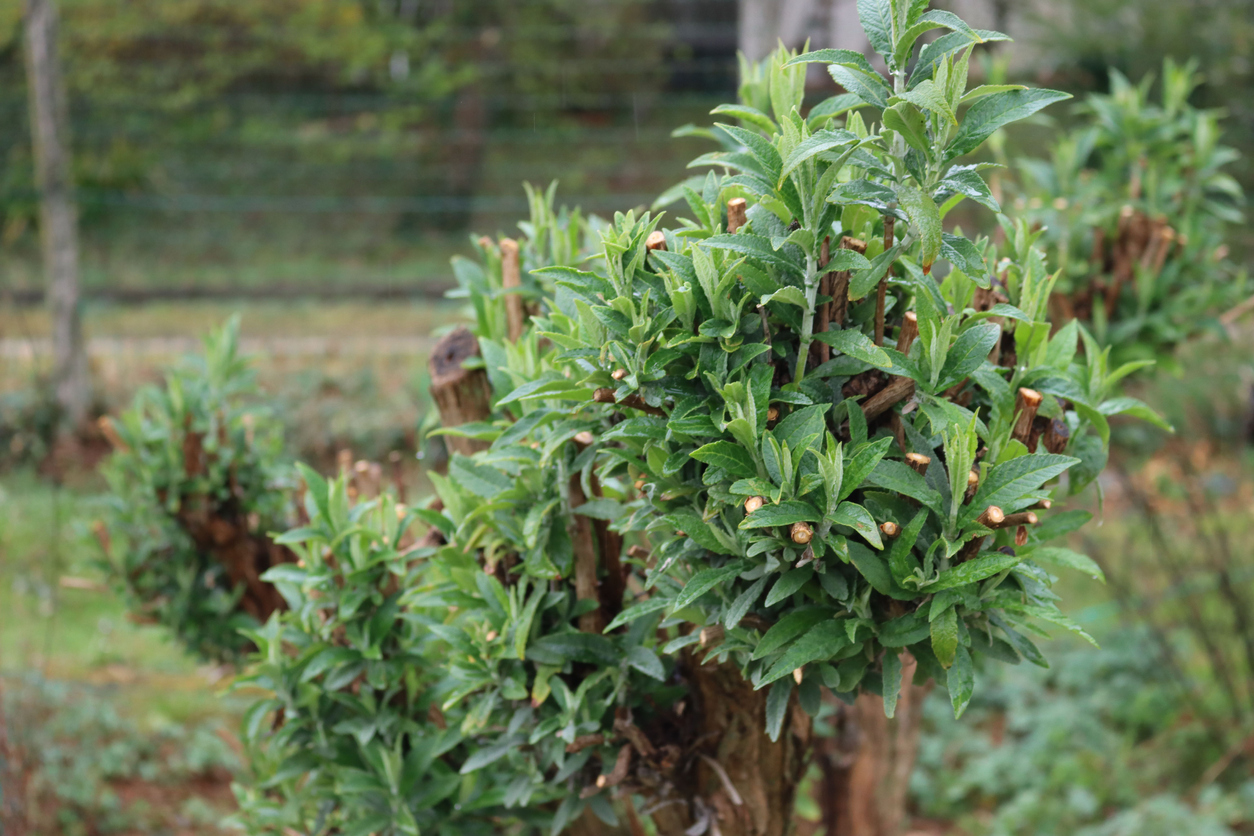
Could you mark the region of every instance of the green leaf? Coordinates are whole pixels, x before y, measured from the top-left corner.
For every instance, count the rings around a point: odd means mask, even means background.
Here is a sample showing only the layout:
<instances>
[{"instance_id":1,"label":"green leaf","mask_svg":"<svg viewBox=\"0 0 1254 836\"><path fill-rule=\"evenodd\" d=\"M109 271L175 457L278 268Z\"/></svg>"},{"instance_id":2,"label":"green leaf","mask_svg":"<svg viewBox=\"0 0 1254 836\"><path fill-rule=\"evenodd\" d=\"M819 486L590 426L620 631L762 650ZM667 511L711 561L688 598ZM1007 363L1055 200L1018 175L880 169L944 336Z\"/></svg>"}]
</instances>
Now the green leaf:
<instances>
[{"instance_id":1,"label":"green leaf","mask_svg":"<svg viewBox=\"0 0 1254 836\"><path fill-rule=\"evenodd\" d=\"M1098 412L1106 416L1125 414L1148 422L1168 432L1174 432L1174 428L1144 402L1132 397L1120 397L1105 401L1098 405Z\"/></svg>"},{"instance_id":2,"label":"green leaf","mask_svg":"<svg viewBox=\"0 0 1254 836\"><path fill-rule=\"evenodd\" d=\"M940 575L939 579L923 587L924 592L931 593L963 586L984 580L1012 568L1020 563L1022 558L999 553L994 553L972 559L951 568Z\"/></svg>"},{"instance_id":3,"label":"green leaf","mask_svg":"<svg viewBox=\"0 0 1254 836\"><path fill-rule=\"evenodd\" d=\"M796 637L804 633L816 624L832 618L832 611L823 607L811 606L789 611L764 634L751 656L752 660L760 659L779 649Z\"/></svg>"},{"instance_id":4,"label":"green leaf","mask_svg":"<svg viewBox=\"0 0 1254 836\"><path fill-rule=\"evenodd\" d=\"M1016 458L993 467L987 478L982 482L971 504L964 508L960 522L965 525L991 505L996 505L1008 513L1019 510L1034 500L1025 499L1025 495L1078 463L1079 459L1053 454L1032 454Z\"/></svg>"},{"instance_id":5,"label":"green leaf","mask_svg":"<svg viewBox=\"0 0 1254 836\"><path fill-rule=\"evenodd\" d=\"M857 0L857 12L871 47L895 67L894 51L895 29L893 18L894 12L890 0Z\"/></svg>"},{"instance_id":6,"label":"green leaf","mask_svg":"<svg viewBox=\"0 0 1254 836\"><path fill-rule=\"evenodd\" d=\"M829 619L814 626L789 647L757 684L756 688L759 689L781 678L791 675L794 670L812 662L829 659L850 643L843 620Z\"/></svg>"},{"instance_id":7,"label":"green leaf","mask_svg":"<svg viewBox=\"0 0 1254 836\"><path fill-rule=\"evenodd\" d=\"M913 551L928 515L927 510L923 509L916 514L892 543L888 557L889 568L893 578L900 586L905 578L915 576L916 570L920 568L918 563L913 557ZM937 497L938 507L940 503L939 493Z\"/></svg>"},{"instance_id":8,"label":"green leaf","mask_svg":"<svg viewBox=\"0 0 1254 836\"><path fill-rule=\"evenodd\" d=\"M883 545L879 530L872 515L862 506L852 502L842 502L838 508L827 518L830 522L852 528L865 538L876 550L883 550Z\"/></svg>"},{"instance_id":9,"label":"green leaf","mask_svg":"<svg viewBox=\"0 0 1254 836\"><path fill-rule=\"evenodd\" d=\"M956 608L950 606L942 615L931 621L931 646L943 668L948 669L953 665L959 642L958 618Z\"/></svg>"},{"instance_id":10,"label":"green leaf","mask_svg":"<svg viewBox=\"0 0 1254 836\"><path fill-rule=\"evenodd\" d=\"M813 565L808 565L799 569L792 569L782 574L772 588L766 599L764 606L769 607L791 596L813 577L814 571Z\"/></svg>"},{"instance_id":11,"label":"green leaf","mask_svg":"<svg viewBox=\"0 0 1254 836\"><path fill-rule=\"evenodd\" d=\"M717 586L734 578L746 569L747 565L745 561L737 561L729 565L718 568L709 568L699 571L690 578L679 595L675 599L671 608L671 612L677 611L693 603L702 596Z\"/></svg>"},{"instance_id":12,"label":"green leaf","mask_svg":"<svg viewBox=\"0 0 1254 836\"><path fill-rule=\"evenodd\" d=\"M886 353L859 330L852 328L840 330L823 332L814 335L814 339L830 346L839 352L882 369L892 368L892 361Z\"/></svg>"},{"instance_id":13,"label":"green leaf","mask_svg":"<svg viewBox=\"0 0 1254 836\"><path fill-rule=\"evenodd\" d=\"M898 586L892 577L887 561L881 556L860 543L850 542L848 546L850 560L875 591L898 600L913 600L918 597L916 593L907 591Z\"/></svg>"},{"instance_id":14,"label":"green leaf","mask_svg":"<svg viewBox=\"0 0 1254 836\"><path fill-rule=\"evenodd\" d=\"M705 240L702 245L710 248L728 250L751 256L795 274L804 273L803 267L790 259L782 252L774 249L769 239L764 237L747 233L742 231L733 235L727 234L714 236Z\"/></svg>"},{"instance_id":15,"label":"green leaf","mask_svg":"<svg viewBox=\"0 0 1254 836\"><path fill-rule=\"evenodd\" d=\"M861 486L871 472L875 469L886 454L893 441L892 437L882 437L858 447L851 460L845 465L840 500L844 499ZM850 415L854 414L852 410L857 407L851 407Z\"/></svg>"},{"instance_id":16,"label":"green leaf","mask_svg":"<svg viewBox=\"0 0 1254 836\"><path fill-rule=\"evenodd\" d=\"M947 260L956 268L974 279L983 287L988 286L988 267L983 255L971 240L946 233L942 235L941 257Z\"/></svg>"},{"instance_id":17,"label":"green leaf","mask_svg":"<svg viewBox=\"0 0 1254 836\"><path fill-rule=\"evenodd\" d=\"M943 230L939 209L932 197L924 192L912 183L907 182L898 186L898 199L921 246L920 259L924 274L929 274L934 263L940 252L943 240Z\"/></svg>"},{"instance_id":18,"label":"green leaf","mask_svg":"<svg viewBox=\"0 0 1254 836\"><path fill-rule=\"evenodd\" d=\"M959 103L966 104L983 97L998 93L1029 89L1022 85L1010 84L995 84L991 85L981 85L966 92Z\"/></svg>"},{"instance_id":19,"label":"green leaf","mask_svg":"<svg viewBox=\"0 0 1254 836\"><path fill-rule=\"evenodd\" d=\"M691 457L716 467L724 469L733 475L740 478L752 478L758 475L757 466L751 454L741 446L729 441L718 441L706 445L692 452Z\"/></svg>"},{"instance_id":20,"label":"green leaf","mask_svg":"<svg viewBox=\"0 0 1254 836\"><path fill-rule=\"evenodd\" d=\"M542 635L528 646L526 652L526 659L545 665L563 665L569 661L593 664L616 665L620 659L618 651L607 637L590 633L566 632Z\"/></svg>"},{"instance_id":21,"label":"green leaf","mask_svg":"<svg viewBox=\"0 0 1254 836\"><path fill-rule=\"evenodd\" d=\"M1040 547L1033 550L1028 556L1032 561L1050 563L1076 570L1104 584L1106 580L1103 572L1099 565L1090 557L1063 547Z\"/></svg>"},{"instance_id":22,"label":"green leaf","mask_svg":"<svg viewBox=\"0 0 1254 836\"><path fill-rule=\"evenodd\" d=\"M871 290L875 289L904 250L903 244L899 243L877 256L866 269L861 270L851 277L848 293L850 301L856 301L863 298L869 294Z\"/></svg>"},{"instance_id":23,"label":"green leaf","mask_svg":"<svg viewBox=\"0 0 1254 836\"><path fill-rule=\"evenodd\" d=\"M773 182L779 182L782 162L778 152L770 141L757 132L734 126L716 122L716 126L722 130L746 147L758 159Z\"/></svg>"},{"instance_id":24,"label":"green leaf","mask_svg":"<svg viewBox=\"0 0 1254 836\"><path fill-rule=\"evenodd\" d=\"M717 518L708 522L692 509L679 509L663 518L677 530L682 531L703 548L717 554L730 555L736 554L710 529L714 525L721 525Z\"/></svg>"},{"instance_id":25,"label":"green leaf","mask_svg":"<svg viewBox=\"0 0 1254 836\"><path fill-rule=\"evenodd\" d=\"M901 101L909 102L919 108L941 117L952 125L957 126L958 120L945 94L932 79L928 79L916 87L890 99L890 103Z\"/></svg>"},{"instance_id":26,"label":"green leaf","mask_svg":"<svg viewBox=\"0 0 1254 836\"><path fill-rule=\"evenodd\" d=\"M812 127L818 126L827 120L843 114L862 105L861 98L853 94L846 93L830 97L811 108L807 116L807 123ZM794 63L800 59L795 59L788 64ZM835 50L841 52L850 52L846 50Z\"/></svg>"},{"instance_id":27,"label":"green leaf","mask_svg":"<svg viewBox=\"0 0 1254 836\"><path fill-rule=\"evenodd\" d=\"M746 517L740 524L740 529L753 529L776 526L791 525L798 522L817 522L822 518L820 513L808 503L800 500L788 500L776 505L766 505Z\"/></svg>"},{"instance_id":28,"label":"green leaf","mask_svg":"<svg viewBox=\"0 0 1254 836\"><path fill-rule=\"evenodd\" d=\"M884 110L882 117L884 127L901 134L909 146L931 157L931 149L926 118L918 108L907 102L899 102Z\"/></svg>"},{"instance_id":29,"label":"green leaf","mask_svg":"<svg viewBox=\"0 0 1254 836\"><path fill-rule=\"evenodd\" d=\"M772 293L766 295L761 298L761 304L766 305L772 302L777 302L794 305L808 311L809 303L804 292L795 286L787 285Z\"/></svg>"},{"instance_id":30,"label":"green leaf","mask_svg":"<svg viewBox=\"0 0 1254 836\"><path fill-rule=\"evenodd\" d=\"M622 504L614 500L604 498L591 500L573 509L572 513L582 516L600 520L613 521L619 518L625 510Z\"/></svg>"},{"instance_id":31,"label":"green leaf","mask_svg":"<svg viewBox=\"0 0 1254 836\"><path fill-rule=\"evenodd\" d=\"M655 652L642 646L637 645L629 648L626 653L626 662L632 667L650 677L663 682L666 678L664 666Z\"/></svg>"},{"instance_id":32,"label":"green leaf","mask_svg":"<svg viewBox=\"0 0 1254 836\"><path fill-rule=\"evenodd\" d=\"M741 104L722 104L710 111L711 115L728 115L750 123L767 133L772 135L778 132L778 127L770 116L755 108Z\"/></svg>"},{"instance_id":33,"label":"green leaf","mask_svg":"<svg viewBox=\"0 0 1254 836\"><path fill-rule=\"evenodd\" d=\"M863 53L850 50L827 48L804 53L787 61L783 66L785 68L807 63L828 63L857 64L867 63Z\"/></svg>"},{"instance_id":34,"label":"green leaf","mask_svg":"<svg viewBox=\"0 0 1254 836\"><path fill-rule=\"evenodd\" d=\"M1071 98L1069 94L1046 89L1027 89L999 92L979 99L965 113L961 127L946 151L951 159L974 151L997 130L1005 125L1028 117L1045 107L1056 102Z\"/></svg>"},{"instance_id":35,"label":"green leaf","mask_svg":"<svg viewBox=\"0 0 1254 836\"><path fill-rule=\"evenodd\" d=\"M605 628L604 632L609 632L621 626L633 622L646 615L666 609L671 604L671 600L660 594L633 605L622 611Z\"/></svg>"},{"instance_id":36,"label":"green leaf","mask_svg":"<svg viewBox=\"0 0 1254 836\"><path fill-rule=\"evenodd\" d=\"M951 347L945 359L937 389L942 390L947 389L973 373L985 362L993 348L1001 338L1002 330L998 325L991 323L980 323L969 328L960 335Z\"/></svg>"},{"instance_id":37,"label":"green leaf","mask_svg":"<svg viewBox=\"0 0 1254 836\"><path fill-rule=\"evenodd\" d=\"M793 685L792 680L784 680L774 685L768 694L766 704L766 730L773 743L779 740L784 720L786 716Z\"/></svg>"},{"instance_id":38,"label":"green leaf","mask_svg":"<svg viewBox=\"0 0 1254 836\"><path fill-rule=\"evenodd\" d=\"M920 502L938 514L942 513L940 493L929 487L924 477L904 463L889 459L882 459L867 477L866 481L872 485L896 492Z\"/></svg>"},{"instance_id":39,"label":"green leaf","mask_svg":"<svg viewBox=\"0 0 1254 836\"><path fill-rule=\"evenodd\" d=\"M725 613L724 618L724 624L727 629L735 628L748 612L757 602L765 588L768 579L764 576L756 581L747 589L739 595Z\"/></svg>"},{"instance_id":40,"label":"green leaf","mask_svg":"<svg viewBox=\"0 0 1254 836\"><path fill-rule=\"evenodd\" d=\"M460 770L460 774L465 775L483 768L493 763L518 747L519 742L514 736L508 736L502 741L473 751L463 764Z\"/></svg>"},{"instance_id":41,"label":"green leaf","mask_svg":"<svg viewBox=\"0 0 1254 836\"><path fill-rule=\"evenodd\" d=\"M530 381L518 387L499 401L498 406L525 400L567 394L574 390L582 390L578 383L570 379L559 377L548 377Z\"/></svg>"},{"instance_id":42,"label":"green leaf","mask_svg":"<svg viewBox=\"0 0 1254 836\"><path fill-rule=\"evenodd\" d=\"M889 720L894 717L902 682L902 666L900 656L890 650L885 653L882 662L882 689L885 715Z\"/></svg>"},{"instance_id":43,"label":"green leaf","mask_svg":"<svg viewBox=\"0 0 1254 836\"><path fill-rule=\"evenodd\" d=\"M776 438L781 444L786 443L793 453L794 462L799 461L804 445L817 446L817 441L826 429L824 416L830 408L826 403L801 408L793 412L780 421L773 431Z\"/></svg>"},{"instance_id":44,"label":"green leaf","mask_svg":"<svg viewBox=\"0 0 1254 836\"><path fill-rule=\"evenodd\" d=\"M847 64L832 64L828 66L829 75L841 86L860 97L866 103L882 111L888 107L888 99L892 94L892 89L875 70L865 69Z\"/></svg>"},{"instance_id":45,"label":"green leaf","mask_svg":"<svg viewBox=\"0 0 1254 836\"><path fill-rule=\"evenodd\" d=\"M780 178L781 182L785 178L800 165L823 152L857 143L858 139L856 135L846 130L822 130L807 138L797 145L783 162Z\"/></svg>"},{"instance_id":46,"label":"green leaf","mask_svg":"<svg viewBox=\"0 0 1254 836\"><path fill-rule=\"evenodd\" d=\"M974 688L974 671L970 654L966 647L959 646L955 654L954 665L950 668L947 678L947 683L955 718L960 718L969 704Z\"/></svg>"}]
</instances>

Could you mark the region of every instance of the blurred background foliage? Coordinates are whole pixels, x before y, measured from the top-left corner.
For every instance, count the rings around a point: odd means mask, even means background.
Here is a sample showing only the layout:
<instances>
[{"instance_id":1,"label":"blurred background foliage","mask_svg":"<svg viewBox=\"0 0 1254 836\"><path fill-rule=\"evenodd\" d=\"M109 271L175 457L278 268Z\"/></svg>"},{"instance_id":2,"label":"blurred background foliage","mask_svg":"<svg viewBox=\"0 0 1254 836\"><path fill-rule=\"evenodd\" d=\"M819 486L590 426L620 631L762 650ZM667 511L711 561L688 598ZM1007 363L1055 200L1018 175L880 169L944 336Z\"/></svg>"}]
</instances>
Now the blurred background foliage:
<instances>
[{"instance_id":1,"label":"blurred background foliage","mask_svg":"<svg viewBox=\"0 0 1254 836\"><path fill-rule=\"evenodd\" d=\"M259 356L256 382L281 420L289 454L331 470L341 449L374 461L403 449L414 496L426 488L412 461L426 409L426 335L465 316L442 292L453 284L449 256L471 251L470 230L509 235L529 207L520 183L561 180L560 201L599 214L646 204L687 174L683 163L708 147L700 138L669 138L679 124L709 124L708 110L736 93L736 3L731 0L60 0L81 215L85 312L100 410L114 410L234 310L242 311L242 350ZM1138 332L1169 371L1137 381L1135 394L1169 417L1176 435L1117 420L1114 474L1084 501L1103 523L1072 546L1098 557L1109 582L1100 589L1064 580L1063 594L1105 649L1062 648L1051 671L1016 669L982 674L981 697L958 726L937 699L911 790L915 833L1129 835L1254 833L1254 557L1253 338L1249 318L1223 323L1212 303L1231 304L1237 276L1251 264L1248 224L1228 216L1217 246L1228 250L1206 278L1228 277L1183 331ZM49 328L42 308L19 2L0 4L0 614L0 830L7 833L204 833L230 809L237 705L218 696L224 671L189 660L162 634L128 621L93 564L92 524L105 511L98 446L64 452L49 447L53 419L42 384ZM1196 63L1195 108L1215 109L1209 139L1240 154L1223 169L1250 192L1254 178L1254 0L1067 0L1015 5L1016 60L986 70L1087 94L1138 99L1135 116L1162 100L1163 58ZM1053 200L1066 195L1086 160L1064 156L1098 114L1077 105L1003 138L1005 161L1036 159L1018 193L1055 236L1068 228ZM1119 133L1108 130L1105 179L1121 184ZM1106 224L1123 208L1122 195L1098 204ZM1156 304L1174 305L1176 285L1165 284ZM811 102L833 92L816 77ZM1157 150L1174 163L1178 138ZM818 815L804 798L798 816Z\"/></svg>"}]
</instances>

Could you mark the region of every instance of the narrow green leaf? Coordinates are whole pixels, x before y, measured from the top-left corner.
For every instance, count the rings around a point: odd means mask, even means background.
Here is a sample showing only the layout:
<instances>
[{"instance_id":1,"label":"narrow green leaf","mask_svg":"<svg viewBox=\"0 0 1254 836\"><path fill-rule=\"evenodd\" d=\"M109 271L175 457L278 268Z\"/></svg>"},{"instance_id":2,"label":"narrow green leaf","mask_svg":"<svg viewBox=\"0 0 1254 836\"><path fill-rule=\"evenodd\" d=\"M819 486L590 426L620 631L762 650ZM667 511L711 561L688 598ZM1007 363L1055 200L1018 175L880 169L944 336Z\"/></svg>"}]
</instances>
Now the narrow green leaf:
<instances>
[{"instance_id":1,"label":"narrow green leaf","mask_svg":"<svg viewBox=\"0 0 1254 836\"><path fill-rule=\"evenodd\" d=\"M884 705L885 715L889 720L894 717L902 682L902 666L900 657L890 649L884 655L882 662L882 693Z\"/></svg>"},{"instance_id":2,"label":"narrow green leaf","mask_svg":"<svg viewBox=\"0 0 1254 836\"><path fill-rule=\"evenodd\" d=\"M931 621L931 646L943 668L948 669L953 665L959 642L958 618L956 608L950 607L944 611L942 615Z\"/></svg>"},{"instance_id":3,"label":"narrow green leaf","mask_svg":"<svg viewBox=\"0 0 1254 836\"><path fill-rule=\"evenodd\" d=\"M939 210L933 198L911 182L900 184L897 191L901 207L906 214L913 231L920 241L921 250L920 259L924 274L930 273L932 267L941 250L943 230Z\"/></svg>"},{"instance_id":4,"label":"narrow green leaf","mask_svg":"<svg viewBox=\"0 0 1254 836\"><path fill-rule=\"evenodd\" d=\"M959 719L965 711L969 703L974 690L974 673L973 666L969 651L965 647L959 646L956 652L953 666L948 670L947 683L955 718Z\"/></svg>"},{"instance_id":5,"label":"narrow green leaf","mask_svg":"<svg viewBox=\"0 0 1254 836\"><path fill-rule=\"evenodd\" d=\"M699 571L686 583L682 591L675 599L671 608L672 612L677 611L693 603L702 596L719 585L731 580L745 570L747 564L743 561L737 561L729 565L718 568L710 568Z\"/></svg>"},{"instance_id":6,"label":"narrow green leaf","mask_svg":"<svg viewBox=\"0 0 1254 836\"><path fill-rule=\"evenodd\" d=\"M633 668L656 680L664 681L666 677L665 670L661 661L653 650L637 645L629 648L626 653L626 662Z\"/></svg>"},{"instance_id":7,"label":"narrow green leaf","mask_svg":"<svg viewBox=\"0 0 1254 836\"><path fill-rule=\"evenodd\" d=\"M734 476L740 478L752 478L758 475L757 466L751 454L741 446L728 441L718 441L706 445L692 452L691 457L703 462L726 470Z\"/></svg>"},{"instance_id":8,"label":"narrow green leaf","mask_svg":"<svg viewBox=\"0 0 1254 836\"><path fill-rule=\"evenodd\" d=\"M813 565L808 565L799 569L792 569L782 574L772 588L766 599L764 606L769 607L789 597L801 588L804 584L810 580L814 573Z\"/></svg>"},{"instance_id":9,"label":"narrow green leaf","mask_svg":"<svg viewBox=\"0 0 1254 836\"><path fill-rule=\"evenodd\" d=\"M932 593L963 586L984 580L1012 568L1021 562L1021 558L999 553L994 553L975 558L950 569L940 575L936 581L923 587L924 592Z\"/></svg>"},{"instance_id":10,"label":"narrow green leaf","mask_svg":"<svg viewBox=\"0 0 1254 836\"><path fill-rule=\"evenodd\" d=\"M1106 580L1103 572L1099 565L1090 557L1063 547L1041 547L1033 550L1028 556L1032 561L1049 563L1076 570L1104 584Z\"/></svg>"},{"instance_id":11,"label":"narrow green leaf","mask_svg":"<svg viewBox=\"0 0 1254 836\"><path fill-rule=\"evenodd\" d=\"M776 505L766 505L746 517L740 525L741 529L752 529L776 526L791 525L798 522L818 522L821 518L821 514L812 506L806 502L798 500L788 500Z\"/></svg>"},{"instance_id":12,"label":"narrow green leaf","mask_svg":"<svg viewBox=\"0 0 1254 836\"><path fill-rule=\"evenodd\" d=\"M768 735L773 742L778 741L786 715L793 686L793 680L789 679L777 683L773 686L767 697L766 712L766 728Z\"/></svg>"},{"instance_id":13,"label":"narrow green leaf","mask_svg":"<svg viewBox=\"0 0 1254 836\"><path fill-rule=\"evenodd\" d=\"M1069 94L1046 89L1024 89L994 93L979 99L965 113L961 127L947 149L947 154L951 159L974 151L997 130L1009 123L1023 119L1053 103L1071 98Z\"/></svg>"},{"instance_id":14,"label":"narrow green leaf","mask_svg":"<svg viewBox=\"0 0 1254 836\"><path fill-rule=\"evenodd\" d=\"M892 362L888 355L859 330L851 328L814 334L814 339L830 346L838 352L870 364L878 368L887 369L892 367Z\"/></svg>"}]
</instances>

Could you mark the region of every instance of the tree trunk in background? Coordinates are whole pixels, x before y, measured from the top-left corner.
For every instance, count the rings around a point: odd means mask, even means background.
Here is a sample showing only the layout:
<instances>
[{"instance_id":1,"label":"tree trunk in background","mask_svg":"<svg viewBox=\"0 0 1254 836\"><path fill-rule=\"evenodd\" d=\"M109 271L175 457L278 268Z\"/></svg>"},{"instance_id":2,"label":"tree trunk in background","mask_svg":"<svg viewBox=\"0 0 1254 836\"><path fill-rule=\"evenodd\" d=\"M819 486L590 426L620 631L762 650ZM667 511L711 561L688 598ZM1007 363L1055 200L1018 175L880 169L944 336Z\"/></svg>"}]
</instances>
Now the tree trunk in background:
<instances>
[{"instance_id":1,"label":"tree trunk in background","mask_svg":"<svg viewBox=\"0 0 1254 836\"><path fill-rule=\"evenodd\" d=\"M90 378L82 330L79 295L77 217L73 197L73 182L70 151L68 108L60 72L54 0L27 0L25 25L28 83L36 177L41 199L41 239L51 310L54 359L53 380L57 404L61 411L62 431L77 431L84 426L90 403Z\"/></svg>"},{"instance_id":2,"label":"tree trunk in background","mask_svg":"<svg viewBox=\"0 0 1254 836\"><path fill-rule=\"evenodd\" d=\"M903 661L903 685L893 720L885 717L882 698L869 694L861 695L854 706L841 705L836 737L822 741L818 762L823 774L818 789L822 819L828 836L900 836L907 821L906 808L909 780L917 758L924 700L932 685L917 686L910 683L917 663L907 656Z\"/></svg>"},{"instance_id":3,"label":"tree trunk in background","mask_svg":"<svg viewBox=\"0 0 1254 836\"><path fill-rule=\"evenodd\" d=\"M739 0L738 29L739 50L752 61L760 61L776 48L781 39L789 48L799 48L809 33L810 20L819 4L817 0Z\"/></svg>"}]
</instances>

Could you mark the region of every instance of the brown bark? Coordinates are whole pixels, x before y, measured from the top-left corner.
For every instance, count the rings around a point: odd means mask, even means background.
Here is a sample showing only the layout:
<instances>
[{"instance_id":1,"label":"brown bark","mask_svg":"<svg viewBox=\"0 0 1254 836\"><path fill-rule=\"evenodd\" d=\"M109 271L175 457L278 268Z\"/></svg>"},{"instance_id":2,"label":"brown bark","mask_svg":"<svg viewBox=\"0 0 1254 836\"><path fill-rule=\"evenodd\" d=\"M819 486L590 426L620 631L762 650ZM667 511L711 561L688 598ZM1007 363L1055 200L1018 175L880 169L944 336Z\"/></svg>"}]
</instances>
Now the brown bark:
<instances>
[{"instance_id":1,"label":"brown bark","mask_svg":"<svg viewBox=\"0 0 1254 836\"><path fill-rule=\"evenodd\" d=\"M40 192L40 222L44 267L46 272L53 331L53 384L63 431L77 432L83 429L90 405L90 374L81 323L76 206L74 202L68 112L57 48L57 16L53 0L27 0L25 18L27 70L36 179Z\"/></svg>"},{"instance_id":2,"label":"brown bark","mask_svg":"<svg viewBox=\"0 0 1254 836\"><path fill-rule=\"evenodd\" d=\"M464 327L459 327L439 340L434 349L428 365L431 378L430 392L439 412L442 426L453 427L472 422L488 420L491 416L491 389L486 372L482 369L466 369L463 364L469 359L480 356L479 344L473 334ZM488 448L489 444L474 439L446 436L444 441L450 450L468 456Z\"/></svg>"},{"instance_id":3,"label":"brown bark","mask_svg":"<svg viewBox=\"0 0 1254 836\"><path fill-rule=\"evenodd\" d=\"M779 741L772 742L766 732L766 700L769 687L756 692L734 664L699 664L697 657L689 656L696 738L701 756L697 758L690 797L697 799L715 817L721 836L783 836L790 832L797 789L808 763L811 728L810 718L799 708L793 696Z\"/></svg>"},{"instance_id":4,"label":"brown bark","mask_svg":"<svg viewBox=\"0 0 1254 836\"><path fill-rule=\"evenodd\" d=\"M872 421L896 404L912 396L915 390L915 384L912 379L903 377L893 377L886 386L863 403L863 409L867 422Z\"/></svg>"},{"instance_id":5,"label":"brown bark","mask_svg":"<svg viewBox=\"0 0 1254 836\"><path fill-rule=\"evenodd\" d=\"M263 624L274 611L286 610L286 603L275 587L261 580L261 575L271 567L296 560L295 556L288 548L273 543L264 533L250 531L247 517L232 501L224 504L214 503L208 496L184 497L177 519L180 525L192 539L199 551L207 553L223 566L233 585L242 585L246 588L238 606Z\"/></svg>"},{"instance_id":6,"label":"brown bark","mask_svg":"<svg viewBox=\"0 0 1254 836\"><path fill-rule=\"evenodd\" d=\"M603 617L599 603L600 598L598 580L598 547L591 518L573 512L568 522L568 529L573 547L576 596L578 600L598 600L598 608L579 616L579 628L581 632L601 634L606 622ZM568 484L571 509L577 508L586 502L587 498L582 488L580 474L576 472L570 475Z\"/></svg>"},{"instance_id":7,"label":"brown bark","mask_svg":"<svg viewBox=\"0 0 1254 836\"><path fill-rule=\"evenodd\" d=\"M882 699L872 694L861 695L853 706L840 705L837 723L838 735L825 741L818 758L822 776L817 789L826 832L831 836L899 836L906 821L906 799L909 780L918 754L923 702L932 684L918 686L911 684L916 662L906 653L903 657L903 683L894 718L885 718Z\"/></svg>"},{"instance_id":8,"label":"brown bark","mask_svg":"<svg viewBox=\"0 0 1254 836\"><path fill-rule=\"evenodd\" d=\"M747 223L747 204L744 198L735 198L727 202L728 221L727 232L734 234Z\"/></svg>"}]
</instances>

